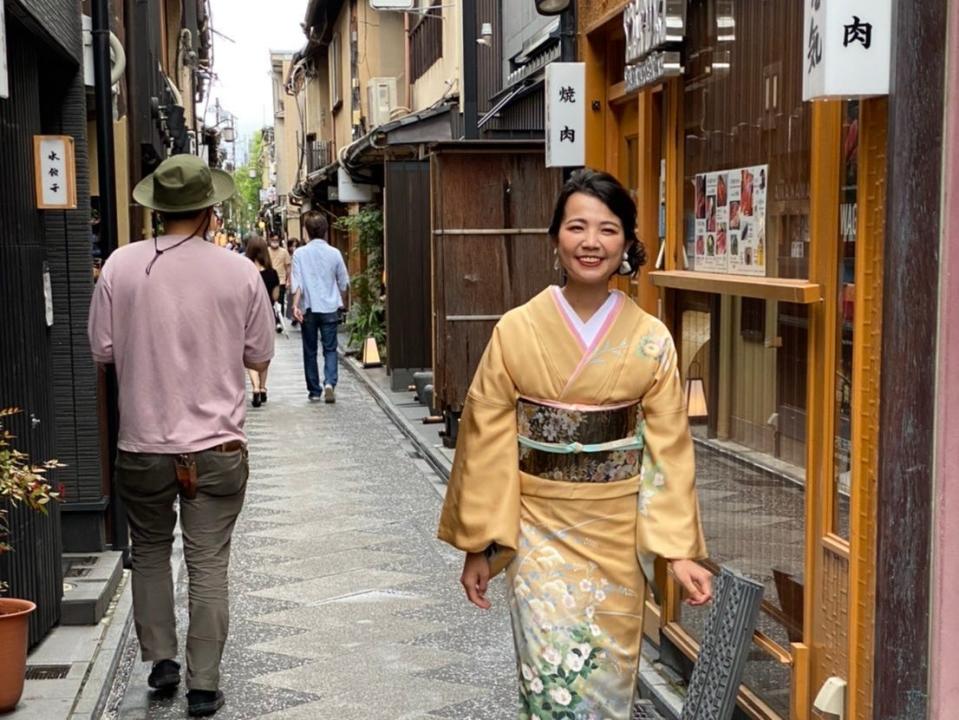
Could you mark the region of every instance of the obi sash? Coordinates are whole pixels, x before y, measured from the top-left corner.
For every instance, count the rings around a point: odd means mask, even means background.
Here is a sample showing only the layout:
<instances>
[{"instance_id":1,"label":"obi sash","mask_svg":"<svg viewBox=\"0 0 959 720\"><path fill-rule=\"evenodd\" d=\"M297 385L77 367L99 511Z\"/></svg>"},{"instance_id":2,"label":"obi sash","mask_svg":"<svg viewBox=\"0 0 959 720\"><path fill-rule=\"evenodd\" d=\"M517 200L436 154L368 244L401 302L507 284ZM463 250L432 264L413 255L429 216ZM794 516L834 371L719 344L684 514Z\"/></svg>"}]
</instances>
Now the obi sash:
<instances>
[{"instance_id":1,"label":"obi sash","mask_svg":"<svg viewBox=\"0 0 959 720\"><path fill-rule=\"evenodd\" d=\"M640 474L644 442L642 432L642 410L639 402L615 406L583 406L555 404L521 398L517 405L519 452L519 469L524 473L545 479L569 482L600 483L627 480Z\"/></svg>"}]
</instances>

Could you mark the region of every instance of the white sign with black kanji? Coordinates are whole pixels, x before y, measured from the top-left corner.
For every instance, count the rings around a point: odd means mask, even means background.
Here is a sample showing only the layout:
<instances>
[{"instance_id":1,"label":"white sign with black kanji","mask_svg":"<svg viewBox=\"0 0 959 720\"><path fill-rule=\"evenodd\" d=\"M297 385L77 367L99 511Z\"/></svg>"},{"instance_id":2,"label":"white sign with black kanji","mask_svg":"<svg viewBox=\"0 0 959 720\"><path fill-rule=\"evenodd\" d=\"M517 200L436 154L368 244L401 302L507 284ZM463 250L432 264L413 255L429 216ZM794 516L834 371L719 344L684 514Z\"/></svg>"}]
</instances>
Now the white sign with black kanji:
<instances>
[{"instance_id":1,"label":"white sign with black kanji","mask_svg":"<svg viewBox=\"0 0 959 720\"><path fill-rule=\"evenodd\" d=\"M69 136L34 136L36 199L38 209L73 209L77 208L74 139Z\"/></svg>"},{"instance_id":2,"label":"white sign with black kanji","mask_svg":"<svg viewBox=\"0 0 959 720\"><path fill-rule=\"evenodd\" d=\"M546 167L582 167L585 163L585 64L574 62L565 63L553 62L547 65L545 78L546 106L545 132L546 136Z\"/></svg>"},{"instance_id":3,"label":"white sign with black kanji","mask_svg":"<svg viewBox=\"0 0 959 720\"><path fill-rule=\"evenodd\" d=\"M889 94L892 17L892 0L801 0L804 4L803 83L803 100L858 98Z\"/></svg>"}]
</instances>

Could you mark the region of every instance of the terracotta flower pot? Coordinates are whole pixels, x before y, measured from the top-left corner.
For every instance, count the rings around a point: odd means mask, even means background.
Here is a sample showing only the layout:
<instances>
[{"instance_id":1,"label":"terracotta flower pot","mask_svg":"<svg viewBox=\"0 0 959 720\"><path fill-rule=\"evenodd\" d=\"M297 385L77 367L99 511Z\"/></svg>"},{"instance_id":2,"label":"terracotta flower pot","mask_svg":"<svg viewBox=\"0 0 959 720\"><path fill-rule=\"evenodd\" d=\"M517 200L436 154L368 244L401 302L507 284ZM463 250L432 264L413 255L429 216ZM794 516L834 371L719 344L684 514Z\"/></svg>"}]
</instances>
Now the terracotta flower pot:
<instances>
[{"instance_id":1,"label":"terracotta flower pot","mask_svg":"<svg viewBox=\"0 0 959 720\"><path fill-rule=\"evenodd\" d=\"M19 701L23 691L28 643L28 616L37 608L34 603L26 600L6 598L0 598L0 713L13 710Z\"/></svg>"}]
</instances>

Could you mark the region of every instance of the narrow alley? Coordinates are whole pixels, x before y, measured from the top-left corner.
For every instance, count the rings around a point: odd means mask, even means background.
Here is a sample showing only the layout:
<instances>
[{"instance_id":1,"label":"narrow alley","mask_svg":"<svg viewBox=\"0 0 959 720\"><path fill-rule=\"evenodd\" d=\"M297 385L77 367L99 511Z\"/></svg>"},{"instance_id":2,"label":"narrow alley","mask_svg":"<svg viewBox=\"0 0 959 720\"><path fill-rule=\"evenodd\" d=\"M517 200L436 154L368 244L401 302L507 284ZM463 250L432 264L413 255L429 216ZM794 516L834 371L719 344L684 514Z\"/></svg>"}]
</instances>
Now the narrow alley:
<instances>
[{"instance_id":1,"label":"narrow alley","mask_svg":"<svg viewBox=\"0 0 959 720\"><path fill-rule=\"evenodd\" d=\"M496 720L515 717L515 670L502 581L492 583L493 610L485 614L467 604L458 584L461 555L433 538L440 504L438 478L348 369L342 367L337 404L309 403L303 383L299 336L295 331L288 337L278 337L276 357L270 370L268 404L248 412L251 470L245 505L234 534L231 569L231 631L223 663L221 685L228 702L216 717L235 720L258 718L274 720L443 718ZM182 689L172 697L155 696L146 685L149 664L139 662L135 637L130 637L107 716L124 720L182 718L186 707ZM186 571L178 560L178 626L182 644L186 626Z\"/></svg>"}]
</instances>

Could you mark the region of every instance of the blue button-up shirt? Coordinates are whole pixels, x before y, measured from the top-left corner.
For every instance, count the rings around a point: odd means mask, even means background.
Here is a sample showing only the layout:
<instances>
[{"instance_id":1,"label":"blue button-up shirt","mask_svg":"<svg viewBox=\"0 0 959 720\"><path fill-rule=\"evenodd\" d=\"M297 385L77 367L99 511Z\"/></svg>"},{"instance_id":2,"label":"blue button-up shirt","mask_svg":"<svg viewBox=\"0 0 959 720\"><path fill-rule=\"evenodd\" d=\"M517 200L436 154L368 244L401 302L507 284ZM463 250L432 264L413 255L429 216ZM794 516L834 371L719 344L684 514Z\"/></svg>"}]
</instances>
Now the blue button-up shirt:
<instances>
[{"instance_id":1,"label":"blue button-up shirt","mask_svg":"<svg viewBox=\"0 0 959 720\"><path fill-rule=\"evenodd\" d=\"M349 285L348 273L341 253L322 239L313 239L310 243L294 252L292 266L292 289L294 293L302 289L303 297L300 308L317 313L335 313L343 306L342 293L346 291Z\"/></svg>"}]
</instances>

